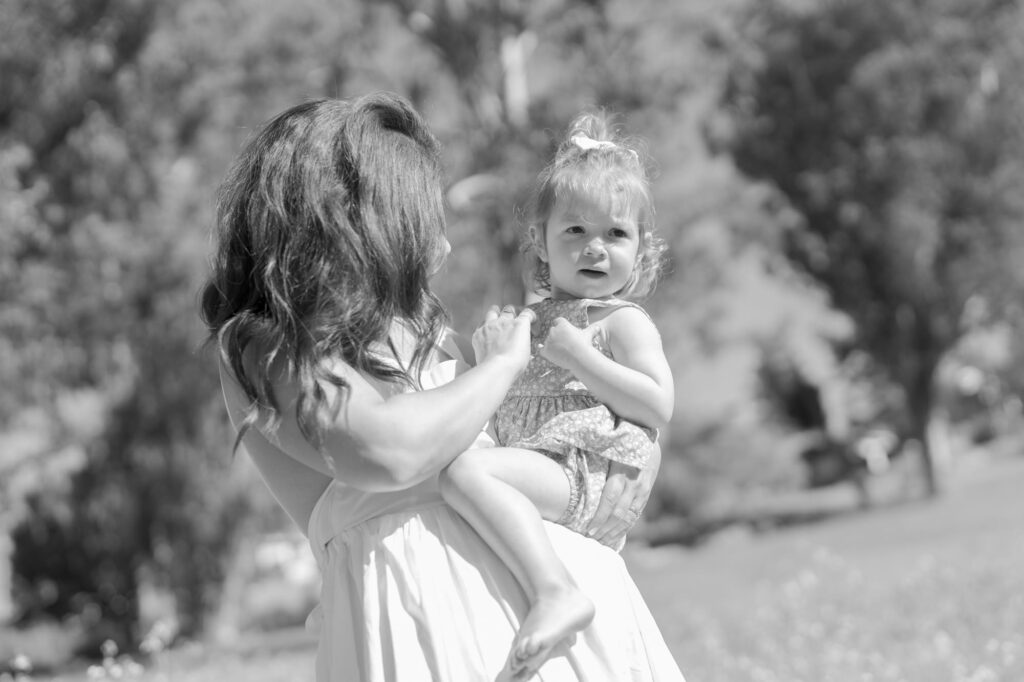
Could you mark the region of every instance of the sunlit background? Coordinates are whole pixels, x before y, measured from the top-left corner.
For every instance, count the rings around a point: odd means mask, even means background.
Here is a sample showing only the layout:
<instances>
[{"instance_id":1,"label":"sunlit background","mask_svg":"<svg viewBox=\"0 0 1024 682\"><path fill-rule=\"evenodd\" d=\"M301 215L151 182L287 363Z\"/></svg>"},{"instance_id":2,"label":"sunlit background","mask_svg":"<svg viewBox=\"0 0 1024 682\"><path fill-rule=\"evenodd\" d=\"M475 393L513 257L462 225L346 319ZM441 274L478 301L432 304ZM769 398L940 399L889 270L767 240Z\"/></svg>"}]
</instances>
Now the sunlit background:
<instances>
[{"instance_id":1,"label":"sunlit background","mask_svg":"<svg viewBox=\"0 0 1024 682\"><path fill-rule=\"evenodd\" d=\"M216 186L246 137L269 116L304 99L393 89L413 100L445 147L452 256L437 284L457 329L468 333L490 303L523 301L518 251L524 195L569 120L584 107L604 106L648 145L661 235L670 246L667 273L647 304L662 332L677 384L676 415L662 435L665 458L654 495L624 554L689 682L1021 682L1024 678L1024 437L1020 391L1024 381L1024 3L1017 0L365 0L1 0L0 10L0 681L114 679L213 681L312 680L313 643L302 623L317 599L318 576L302 536L276 508L244 454L231 456L232 440L197 310L197 292L206 269Z\"/></svg>"}]
</instances>

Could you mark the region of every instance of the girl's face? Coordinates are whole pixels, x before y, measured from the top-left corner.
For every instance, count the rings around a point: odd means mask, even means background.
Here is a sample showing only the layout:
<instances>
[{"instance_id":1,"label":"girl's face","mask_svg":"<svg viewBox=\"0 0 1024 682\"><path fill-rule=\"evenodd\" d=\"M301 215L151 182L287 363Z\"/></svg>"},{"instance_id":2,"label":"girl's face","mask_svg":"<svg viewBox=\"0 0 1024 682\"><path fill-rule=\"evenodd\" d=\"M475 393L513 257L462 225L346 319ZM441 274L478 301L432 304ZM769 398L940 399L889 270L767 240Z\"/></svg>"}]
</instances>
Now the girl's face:
<instances>
[{"instance_id":1,"label":"girl's face","mask_svg":"<svg viewBox=\"0 0 1024 682\"><path fill-rule=\"evenodd\" d=\"M636 265L640 240L639 229L635 217L630 215L618 215L613 202L600 203L589 197L575 197L570 202L560 198L553 207L540 248L540 258L549 265L551 294L553 299L582 298L600 299L610 297L625 287Z\"/></svg>"}]
</instances>

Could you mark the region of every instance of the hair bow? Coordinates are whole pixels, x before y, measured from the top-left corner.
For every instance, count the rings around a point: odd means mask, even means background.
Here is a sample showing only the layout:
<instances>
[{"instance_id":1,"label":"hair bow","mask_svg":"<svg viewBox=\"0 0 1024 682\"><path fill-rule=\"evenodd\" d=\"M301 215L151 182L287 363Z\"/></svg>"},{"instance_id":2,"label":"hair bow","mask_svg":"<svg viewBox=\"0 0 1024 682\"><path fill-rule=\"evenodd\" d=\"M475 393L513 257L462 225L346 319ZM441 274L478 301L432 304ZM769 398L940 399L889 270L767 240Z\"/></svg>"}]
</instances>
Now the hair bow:
<instances>
[{"instance_id":1,"label":"hair bow","mask_svg":"<svg viewBox=\"0 0 1024 682\"><path fill-rule=\"evenodd\" d=\"M582 150L586 151L598 149L612 149L618 146L614 143L609 141L601 141L595 140L584 134L578 134L571 137L570 141Z\"/></svg>"}]
</instances>

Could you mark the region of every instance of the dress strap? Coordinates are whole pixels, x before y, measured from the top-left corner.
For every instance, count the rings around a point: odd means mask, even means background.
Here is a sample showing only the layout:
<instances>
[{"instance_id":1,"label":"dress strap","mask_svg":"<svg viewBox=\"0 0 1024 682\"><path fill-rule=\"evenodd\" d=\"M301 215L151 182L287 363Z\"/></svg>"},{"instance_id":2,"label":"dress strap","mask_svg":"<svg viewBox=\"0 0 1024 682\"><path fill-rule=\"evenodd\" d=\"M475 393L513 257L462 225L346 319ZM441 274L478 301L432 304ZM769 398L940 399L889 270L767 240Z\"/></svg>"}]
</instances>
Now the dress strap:
<instances>
[{"instance_id":1,"label":"dress strap","mask_svg":"<svg viewBox=\"0 0 1024 682\"><path fill-rule=\"evenodd\" d=\"M650 319L652 319L649 313L641 306L634 302L622 299L613 298L609 299L580 299L584 312L590 308L608 308L612 310L629 307L637 309Z\"/></svg>"},{"instance_id":2,"label":"dress strap","mask_svg":"<svg viewBox=\"0 0 1024 682\"><path fill-rule=\"evenodd\" d=\"M440 339L437 344L437 348L444 352L450 357L464 364L468 363L467 362L461 349L456 341L456 332L450 328L446 328L442 334Z\"/></svg>"}]
</instances>

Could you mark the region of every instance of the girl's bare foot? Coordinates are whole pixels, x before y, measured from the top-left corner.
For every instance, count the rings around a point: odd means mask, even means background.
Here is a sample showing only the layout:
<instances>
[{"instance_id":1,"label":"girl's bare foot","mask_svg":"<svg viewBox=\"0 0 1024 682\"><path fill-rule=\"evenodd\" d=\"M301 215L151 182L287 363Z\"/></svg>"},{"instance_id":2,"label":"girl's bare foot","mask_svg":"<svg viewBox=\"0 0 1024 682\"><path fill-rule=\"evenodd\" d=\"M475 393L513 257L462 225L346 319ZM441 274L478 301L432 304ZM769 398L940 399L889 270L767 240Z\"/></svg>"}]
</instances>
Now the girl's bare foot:
<instances>
[{"instance_id":1,"label":"girl's bare foot","mask_svg":"<svg viewBox=\"0 0 1024 682\"><path fill-rule=\"evenodd\" d=\"M523 622L513 644L508 666L515 680L528 680L551 655L553 649L561 642L587 626L594 617L594 604L575 586L564 586L540 593Z\"/></svg>"}]
</instances>

